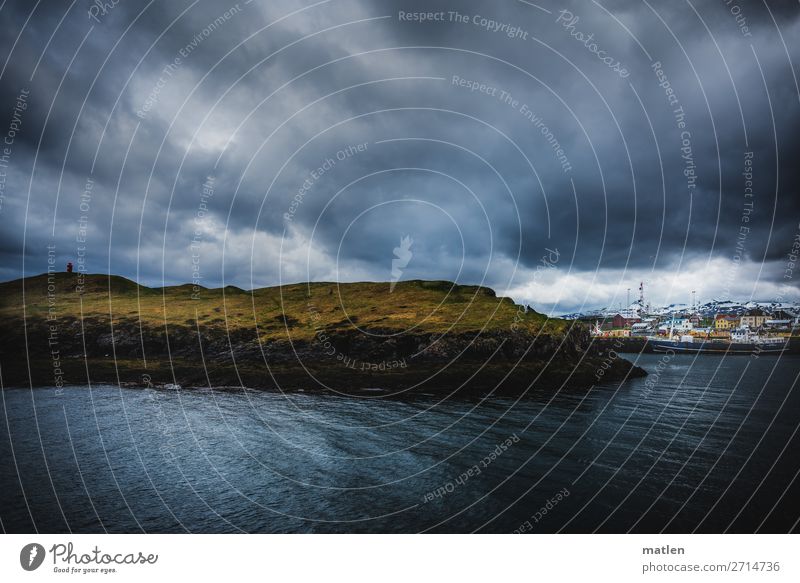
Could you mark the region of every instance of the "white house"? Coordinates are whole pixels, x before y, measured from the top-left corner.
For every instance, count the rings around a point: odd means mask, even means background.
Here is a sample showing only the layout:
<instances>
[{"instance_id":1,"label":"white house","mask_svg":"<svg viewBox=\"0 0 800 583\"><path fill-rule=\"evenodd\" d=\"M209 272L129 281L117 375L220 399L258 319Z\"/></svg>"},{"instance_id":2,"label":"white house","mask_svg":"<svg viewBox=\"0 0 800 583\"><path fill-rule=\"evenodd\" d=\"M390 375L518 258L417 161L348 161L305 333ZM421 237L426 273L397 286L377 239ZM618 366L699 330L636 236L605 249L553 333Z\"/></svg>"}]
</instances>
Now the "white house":
<instances>
[{"instance_id":1,"label":"white house","mask_svg":"<svg viewBox=\"0 0 800 583\"><path fill-rule=\"evenodd\" d=\"M692 330L694 328L694 324L689 317L675 317L669 324L674 330L679 332L684 331Z\"/></svg>"}]
</instances>

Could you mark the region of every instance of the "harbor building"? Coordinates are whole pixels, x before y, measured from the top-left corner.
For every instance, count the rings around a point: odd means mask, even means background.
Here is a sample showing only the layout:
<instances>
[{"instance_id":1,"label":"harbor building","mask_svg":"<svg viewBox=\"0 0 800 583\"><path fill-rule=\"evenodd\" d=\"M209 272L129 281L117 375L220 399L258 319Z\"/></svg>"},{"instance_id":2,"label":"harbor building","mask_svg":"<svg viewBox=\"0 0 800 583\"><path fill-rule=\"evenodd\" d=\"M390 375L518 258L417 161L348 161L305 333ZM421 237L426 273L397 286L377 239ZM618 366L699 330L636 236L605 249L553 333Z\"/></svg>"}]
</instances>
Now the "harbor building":
<instances>
[{"instance_id":1,"label":"harbor building","mask_svg":"<svg viewBox=\"0 0 800 583\"><path fill-rule=\"evenodd\" d=\"M761 327L769 317L765 311L759 308L755 308L746 312L745 314L741 316L740 323L741 327L748 327L752 329Z\"/></svg>"},{"instance_id":2,"label":"harbor building","mask_svg":"<svg viewBox=\"0 0 800 583\"><path fill-rule=\"evenodd\" d=\"M727 314L716 314L714 322L714 328L717 330L722 330L729 331L736 328L740 326L740 320L738 316Z\"/></svg>"}]
</instances>

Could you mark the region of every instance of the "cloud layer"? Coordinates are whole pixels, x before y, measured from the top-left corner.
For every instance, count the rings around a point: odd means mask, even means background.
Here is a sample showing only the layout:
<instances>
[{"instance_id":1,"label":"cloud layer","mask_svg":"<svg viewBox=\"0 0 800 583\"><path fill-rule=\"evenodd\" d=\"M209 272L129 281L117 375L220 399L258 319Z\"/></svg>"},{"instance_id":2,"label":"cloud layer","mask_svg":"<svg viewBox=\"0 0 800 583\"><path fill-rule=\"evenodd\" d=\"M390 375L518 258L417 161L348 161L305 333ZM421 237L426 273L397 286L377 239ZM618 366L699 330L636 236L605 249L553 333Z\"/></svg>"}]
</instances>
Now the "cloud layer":
<instances>
[{"instance_id":1,"label":"cloud layer","mask_svg":"<svg viewBox=\"0 0 800 583\"><path fill-rule=\"evenodd\" d=\"M402 278L450 279L488 285L541 309L563 311L618 303L627 289L648 280L654 301L686 301L692 289L704 297L764 298L796 296L798 282L785 271L800 219L797 160L800 107L796 65L800 59L800 11L796 2L655 3L643 1L565 2L373 2L355 1L222 3L202 0L119 4L5 2L0 13L2 131L5 148L0 240L0 277L7 279L46 270L46 245L55 245L60 264L85 252L87 271L119 273L149 284L184 282L199 274L206 285L258 286L303 280L390 280L395 248L406 235L414 240ZM555 251L559 259L543 273L541 260Z\"/></svg>"}]
</instances>

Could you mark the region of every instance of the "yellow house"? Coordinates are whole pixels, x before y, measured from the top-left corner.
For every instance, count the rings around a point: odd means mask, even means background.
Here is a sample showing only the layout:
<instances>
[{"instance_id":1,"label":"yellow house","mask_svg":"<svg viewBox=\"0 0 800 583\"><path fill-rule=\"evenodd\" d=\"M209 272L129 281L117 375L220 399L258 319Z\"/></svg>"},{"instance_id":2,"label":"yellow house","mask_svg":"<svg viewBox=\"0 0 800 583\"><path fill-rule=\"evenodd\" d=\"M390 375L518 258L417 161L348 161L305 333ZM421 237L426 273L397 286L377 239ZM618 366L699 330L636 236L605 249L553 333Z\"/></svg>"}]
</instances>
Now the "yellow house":
<instances>
[{"instance_id":1,"label":"yellow house","mask_svg":"<svg viewBox=\"0 0 800 583\"><path fill-rule=\"evenodd\" d=\"M767 312L757 308L749 311L740 318L741 326L747 326L751 328L757 328L763 325L768 318Z\"/></svg>"},{"instance_id":2,"label":"yellow house","mask_svg":"<svg viewBox=\"0 0 800 583\"><path fill-rule=\"evenodd\" d=\"M607 331L604 335L608 337L630 337L631 329L612 329Z\"/></svg>"},{"instance_id":3,"label":"yellow house","mask_svg":"<svg viewBox=\"0 0 800 583\"><path fill-rule=\"evenodd\" d=\"M717 330L729 330L734 329L740 325L740 319L736 316L725 314L717 314L715 317L714 328Z\"/></svg>"}]
</instances>

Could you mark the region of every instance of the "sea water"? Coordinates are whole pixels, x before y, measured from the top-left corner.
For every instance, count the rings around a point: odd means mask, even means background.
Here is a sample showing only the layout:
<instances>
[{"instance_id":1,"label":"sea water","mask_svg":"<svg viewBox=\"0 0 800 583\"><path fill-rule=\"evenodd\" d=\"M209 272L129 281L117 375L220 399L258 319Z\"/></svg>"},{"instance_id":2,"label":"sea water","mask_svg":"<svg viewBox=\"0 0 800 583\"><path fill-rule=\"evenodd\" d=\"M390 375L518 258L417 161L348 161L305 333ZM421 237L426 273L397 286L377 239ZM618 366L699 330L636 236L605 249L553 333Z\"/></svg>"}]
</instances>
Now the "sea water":
<instances>
[{"instance_id":1,"label":"sea water","mask_svg":"<svg viewBox=\"0 0 800 583\"><path fill-rule=\"evenodd\" d=\"M793 356L736 357L650 354L637 357L650 376L619 384L599 384L588 390L530 390L523 399L470 399L449 395L386 399L378 390L363 398L322 394L200 389L162 390L107 386L23 389L10 387L0 392L0 519L6 532L661 532L786 532L799 527L800 399L797 389L800 358Z\"/></svg>"}]
</instances>

